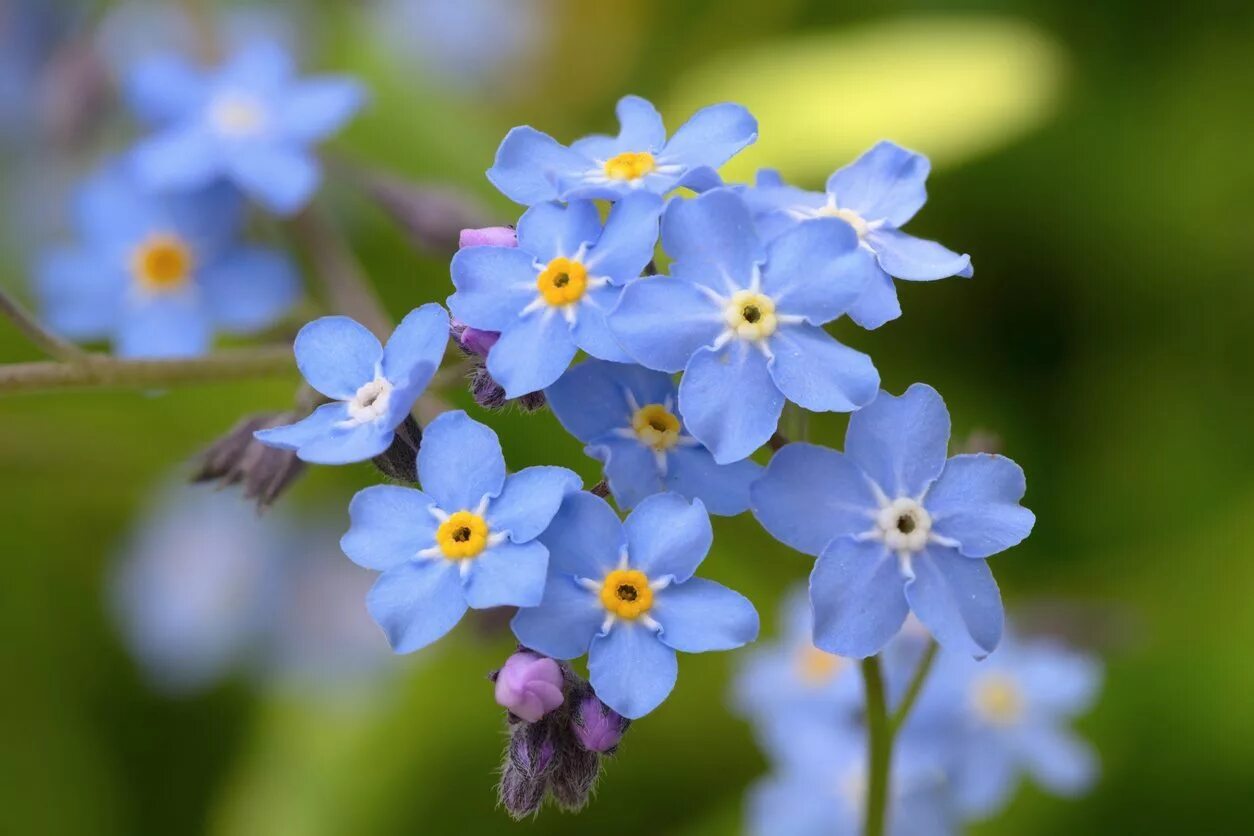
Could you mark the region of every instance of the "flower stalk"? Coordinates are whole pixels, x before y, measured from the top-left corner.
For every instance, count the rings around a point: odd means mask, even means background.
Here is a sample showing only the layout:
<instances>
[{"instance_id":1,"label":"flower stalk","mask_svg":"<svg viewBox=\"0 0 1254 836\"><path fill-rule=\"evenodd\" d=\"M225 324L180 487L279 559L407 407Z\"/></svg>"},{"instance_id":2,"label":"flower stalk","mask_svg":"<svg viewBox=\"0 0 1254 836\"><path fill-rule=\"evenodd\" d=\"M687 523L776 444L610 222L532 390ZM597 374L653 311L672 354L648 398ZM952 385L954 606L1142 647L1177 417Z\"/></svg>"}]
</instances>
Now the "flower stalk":
<instances>
[{"instance_id":1,"label":"flower stalk","mask_svg":"<svg viewBox=\"0 0 1254 836\"><path fill-rule=\"evenodd\" d=\"M105 355L84 353L83 359L75 362L45 361L0 365L0 395L74 389L141 388L163 389L183 385L235 381L270 376L290 376L294 371L290 347L285 345L246 349L227 349L203 357L155 360L123 359Z\"/></svg>"}]
</instances>

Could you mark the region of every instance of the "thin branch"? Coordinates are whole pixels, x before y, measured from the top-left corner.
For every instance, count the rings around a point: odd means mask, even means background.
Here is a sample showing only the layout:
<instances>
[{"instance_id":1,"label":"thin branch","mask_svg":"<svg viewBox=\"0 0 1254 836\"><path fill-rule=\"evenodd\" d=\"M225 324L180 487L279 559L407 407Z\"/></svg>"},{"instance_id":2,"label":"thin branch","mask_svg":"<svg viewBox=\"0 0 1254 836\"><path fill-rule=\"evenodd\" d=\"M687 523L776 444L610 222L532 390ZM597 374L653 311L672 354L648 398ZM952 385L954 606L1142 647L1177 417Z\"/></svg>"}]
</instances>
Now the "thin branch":
<instances>
[{"instance_id":1,"label":"thin branch","mask_svg":"<svg viewBox=\"0 0 1254 836\"><path fill-rule=\"evenodd\" d=\"M10 320L30 341L50 356L57 359L72 362L82 362L88 359L89 355L77 346L62 339L46 329L15 299L0 288L0 313Z\"/></svg>"},{"instance_id":2,"label":"thin branch","mask_svg":"<svg viewBox=\"0 0 1254 836\"><path fill-rule=\"evenodd\" d=\"M328 297L328 308L357 320L384 342L391 333L395 324L376 295L359 262L348 246L339 230L324 213L312 206L290 221L290 228L301 247L309 256Z\"/></svg>"},{"instance_id":3,"label":"thin branch","mask_svg":"<svg viewBox=\"0 0 1254 836\"><path fill-rule=\"evenodd\" d=\"M931 638L919 662L900 704L890 716L889 725L894 735L904 724L920 694L935 659L938 649L938 643Z\"/></svg>"}]
</instances>

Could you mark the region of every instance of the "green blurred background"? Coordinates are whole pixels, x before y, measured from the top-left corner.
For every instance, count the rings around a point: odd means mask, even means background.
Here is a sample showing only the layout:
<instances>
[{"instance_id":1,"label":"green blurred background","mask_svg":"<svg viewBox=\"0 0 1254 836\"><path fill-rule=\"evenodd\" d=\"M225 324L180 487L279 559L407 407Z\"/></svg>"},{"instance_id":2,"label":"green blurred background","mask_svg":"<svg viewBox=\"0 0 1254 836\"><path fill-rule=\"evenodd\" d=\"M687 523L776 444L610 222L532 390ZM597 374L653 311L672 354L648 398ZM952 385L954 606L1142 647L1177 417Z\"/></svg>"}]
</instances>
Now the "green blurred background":
<instances>
[{"instance_id":1,"label":"green blurred background","mask_svg":"<svg viewBox=\"0 0 1254 836\"><path fill-rule=\"evenodd\" d=\"M931 200L909 230L974 255L975 280L899 286L905 315L872 334L842 327L840 334L873 356L890 391L927 380L947 396L958 437L977 428L996 433L1029 474L1028 503L1040 520L1030 541L993 561L1009 609L1104 656L1109 677L1099 706L1080 726L1101 752L1103 776L1090 796L1069 802L1025 788L1002 816L972 829L978 834L1247 833L1254 816L1254 665L1254 549L1244 537L1254 516L1254 282L1254 163L1254 5L1207 0L1190 4L1069 0L843 3L820 0L433 2L283 4L306 67L360 73L375 93L372 105L335 144L337 154L415 179L469 190L496 222L513 222L518 210L494 194L482 174L507 128L529 122L564 140L613 128L613 101L631 91L657 101L672 128L703 103L740 100L761 119L761 141L724 173L741 179L765 164L810 187L879 138L891 138L932 156ZM513 825L494 805L493 780L503 738L485 675L511 648L509 635L488 623L465 623L448 639L415 657L395 659L396 676L350 699L259 686L239 675L198 694L170 697L151 689L122 642L104 596L105 579L157 484L245 413L288 405L295 378L149 394L99 391L0 397L0 816L8 833L178 834L609 833L725 834L738 831L745 787L766 768L745 724L725 708L735 653L685 657L675 695L631 732L592 806L578 817L548 810L536 821ZM320 200L339 219L394 315L448 294L447 252L417 251L346 176L333 176ZM772 631L777 600L810 567L745 519L721 522L706 572L753 597ZM136 135L124 116L114 112L90 142L32 151L6 146L4 167L9 234L71 176ZM558 462L598 476L550 414L490 416L512 467ZM343 529L351 492L380 478L367 466L313 469L284 502L294 509L333 509L329 523ZM2 283L23 295L31 235L8 234ZM84 27L104 21L124 30L145 15L48 0ZM0 322L0 360L39 359L11 328ZM838 444L844 419L827 415L812 422L815 439ZM227 5L193 4L211 18Z\"/></svg>"}]
</instances>

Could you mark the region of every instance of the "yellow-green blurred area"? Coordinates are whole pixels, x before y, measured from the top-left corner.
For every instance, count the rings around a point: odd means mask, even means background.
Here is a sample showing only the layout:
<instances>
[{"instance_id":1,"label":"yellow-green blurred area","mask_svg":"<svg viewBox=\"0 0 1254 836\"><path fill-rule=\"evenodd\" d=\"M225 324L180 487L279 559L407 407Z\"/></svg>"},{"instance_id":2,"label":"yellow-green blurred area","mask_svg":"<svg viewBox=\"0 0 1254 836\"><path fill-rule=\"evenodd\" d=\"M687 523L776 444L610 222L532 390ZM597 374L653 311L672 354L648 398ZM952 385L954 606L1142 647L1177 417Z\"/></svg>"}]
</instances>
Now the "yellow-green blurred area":
<instances>
[{"instance_id":1,"label":"yellow-green blurred area","mask_svg":"<svg viewBox=\"0 0 1254 836\"><path fill-rule=\"evenodd\" d=\"M672 129L700 105L729 99L745 103L760 120L760 141L724 172L742 180L765 165L812 189L876 140L888 137L933 157L929 202L908 230L973 255L975 279L898 285L905 316L869 334L842 322L840 336L873 356L889 391L925 380L945 394L958 438L976 429L994 433L1025 470L1037 527L1026 544L992 559L1009 610L1104 657L1108 676L1099 706L1079 727L1101 752L1102 779L1088 797L1064 801L1026 787L1000 817L972 828L980 834L1243 833L1254 819L1254 539L1254 234L1254 5L1208 0L1192 3L1068 0L849 3L817 0L328 2L281 4L308 68L355 72L370 84L372 104L332 147L337 155L421 182L468 189L500 224L519 214L482 176L507 129L528 122L566 142L590 131L613 132L613 102L631 92L657 102ZM736 653L682 657L678 689L660 709L633 727L588 810L513 824L493 805L503 728L485 676L513 647L501 626L470 619L434 648L395 661L399 674L385 687L347 702L259 687L236 675L198 694L171 696L150 689L106 607L105 580L156 485L247 412L288 407L296 378L145 393L94 391L0 397L0 831L36 834L323 834L614 833L721 834L739 832L745 788L767 768L746 724L726 707ZM448 252L416 251L343 171L332 173L319 201L338 219L394 315L449 295ZM773 542L748 516L716 524L716 545L702 572L752 597L770 635L781 592L807 575L811 562ZM500 432L510 467L565 463L593 483L599 474L551 415L484 414L460 391L452 398ZM367 465L313 469L282 502L343 530L352 492L381 478ZM41 154L4 150L5 224L14 224L66 175ZM78 168L138 136L120 111L103 139L66 151ZM26 297L29 252L6 233L3 286ZM0 360L38 360L38 352L0 321ZM810 422L814 440L839 446L844 418L825 415ZM234 7L199 1L191 9L209 19ZM108 5L88 11L85 26L111 19Z\"/></svg>"}]
</instances>

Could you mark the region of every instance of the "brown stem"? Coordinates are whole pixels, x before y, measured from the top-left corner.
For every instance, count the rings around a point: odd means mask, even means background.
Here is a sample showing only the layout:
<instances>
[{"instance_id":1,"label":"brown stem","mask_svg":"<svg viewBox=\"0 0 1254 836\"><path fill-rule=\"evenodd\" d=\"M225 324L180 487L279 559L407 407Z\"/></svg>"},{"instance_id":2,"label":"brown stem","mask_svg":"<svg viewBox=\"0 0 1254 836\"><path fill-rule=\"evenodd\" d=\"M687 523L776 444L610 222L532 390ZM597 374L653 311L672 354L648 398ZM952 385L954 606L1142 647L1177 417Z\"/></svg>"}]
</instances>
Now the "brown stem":
<instances>
[{"instance_id":1,"label":"brown stem","mask_svg":"<svg viewBox=\"0 0 1254 836\"><path fill-rule=\"evenodd\" d=\"M60 338L46 329L15 299L0 288L0 313L10 320L26 338L50 356L57 359L73 362L84 362L90 355L77 346Z\"/></svg>"}]
</instances>

